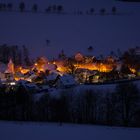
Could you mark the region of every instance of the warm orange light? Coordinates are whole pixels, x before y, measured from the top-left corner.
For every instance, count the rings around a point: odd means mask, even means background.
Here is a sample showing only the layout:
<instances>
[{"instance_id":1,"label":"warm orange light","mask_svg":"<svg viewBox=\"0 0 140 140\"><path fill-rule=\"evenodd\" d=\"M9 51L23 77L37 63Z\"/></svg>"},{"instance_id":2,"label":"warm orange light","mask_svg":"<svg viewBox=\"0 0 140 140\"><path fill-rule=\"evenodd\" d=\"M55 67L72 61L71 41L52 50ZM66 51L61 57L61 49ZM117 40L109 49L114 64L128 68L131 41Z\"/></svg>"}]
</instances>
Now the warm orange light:
<instances>
[{"instance_id":1,"label":"warm orange light","mask_svg":"<svg viewBox=\"0 0 140 140\"><path fill-rule=\"evenodd\" d=\"M54 64L56 64L55 60L53 63Z\"/></svg>"},{"instance_id":2,"label":"warm orange light","mask_svg":"<svg viewBox=\"0 0 140 140\"><path fill-rule=\"evenodd\" d=\"M59 66L58 68L57 66L57 70L63 73L65 73L69 70L67 68L63 66Z\"/></svg>"},{"instance_id":3,"label":"warm orange light","mask_svg":"<svg viewBox=\"0 0 140 140\"><path fill-rule=\"evenodd\" d=\"M19 81L20 79L21 78L15 77L14 76L15 81Z\"/></svg>"},{"instance_id":4,"label":"warm orange light","mask_svg":"<svg viewBox=\"0 0 140 140\"><path fill-rule=\"evenodd\" d=\"M17 81L21 80L25 80L24 77L14 77L14 80Z\"/></svg>"},{"instance_id":5,"label":"warm orange light","mask_svg":"<svg viewBox=\"0 0 140 140\"><path fill-rule=\"evenodd\" d=\"M21 73L24 74L25 74L31 70L27 69L21 69Z\"/></svg>"},{"instance_id":6,"label":"warm orange light","mask_svg":"<svg viewBox=\"0 0 140 140\"><path fill-rule=\"evenodd\" d=\"M95 64L91 63L92 64L75 64L74 66L77 68L79 68L91 70L97 70L101 72L109 72L113 69L112 65L100 63L99 64Z\"/></svg>"},{"instance_id":7,"label":"warm orange light","mask_svg":"<svg viewBox=\"0 0 140 140\"><path fill-rule=\"evenodd\" d=\"M132 73L136 73L136 70L133 68L129 68Z\"/></svg>"}]
</instances>

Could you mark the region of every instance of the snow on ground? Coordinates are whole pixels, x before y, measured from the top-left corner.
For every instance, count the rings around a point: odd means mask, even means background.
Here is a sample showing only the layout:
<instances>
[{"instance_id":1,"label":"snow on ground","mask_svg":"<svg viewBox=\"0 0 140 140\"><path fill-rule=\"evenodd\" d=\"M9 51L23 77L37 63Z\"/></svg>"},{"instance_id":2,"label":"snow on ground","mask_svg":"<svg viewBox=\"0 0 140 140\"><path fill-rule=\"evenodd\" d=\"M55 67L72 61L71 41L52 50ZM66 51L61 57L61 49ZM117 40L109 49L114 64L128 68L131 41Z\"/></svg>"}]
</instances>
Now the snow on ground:
<instances>
[{"instance_id":1,"label":"snow on ground","mask_svg":"<svg viewBox=\"0 0 140 140\"><path fill-rule=\"evenodd\" d=\"M5 122L1 121L0 124L0 139L3 140L49 140L94 140L119 140L139 140L140 138L140 128L134 128L114 127L85 125L66 124L62 124L62 126L56 123L34 123L14 122Z\"/></svg>"},{"instance_id":2,"label":"snow on ground","mask_svg":"<svg viewBox=\"0 0 140 140\"><path fill-rule=\"evenodd\" d=\"M96 91L101 91L101 94L103 90L103 92L106 91L110 91L110 92L114 91L114 90L116 86L116 84L106 84L102 85L98 84L100 85L79 85L77 88L77 90L89 90L90 89Z\"/></svg>"},{"instance_id":3,"label":"snow on ground","mask_svg":"<svg viewBox=\"0 0 140 140\"><path fill-rule=\"evenodd\" d=\"M95 92L100 94L100 95L104 96L107 94L105 93L110 93L114 92L117 85L118 84L103 84L99 85L101 84L97 85L99 84L95 85L97 84L93 85L89 85L81 84L79 85L74 86L67 88L62 87L56 88L48 88L49 94L52 96L50 97L60 98L62 92L63 93L72 93L74 95L78 95L87 91L88 90L95 91ZM34 95L35 101L37 101L43 96L47 93L45 92L41 92L43 93L39 93ZM140 80L135 80L137 81L133 81L133 82L138 88L140 91Z\"/></svg>"},{"instance_id":4,"label":"snow on ground","mask_svg":"<svg viewBox=\"0 0 140 140\"><path fill-rule=\"evenodd\" d=\"M48 59L49 58L57 57L61 50L63 49L67 55L72 55L79 51L85 54L89 54L89 51L86 49L90 46L93 46L94 50L91 54L97 56L101 54L109 54L113 49L117 54L117 47L122 51L132 47L139 46L140 42L139 38L140 34L140 30L139 27L140 23L139 16L140 10L139 5L133 4L131 3L130 5L123 3L119 3L117 10L119 12L127 12L125 13L133 12L138 14L114 15L103 16L97 15L89 16L85 14L81 16L75 15L63 15L47 14L31 13L1 12L0 15L1 20L0 25L0 45L5 43L10 44L16 44L20 46L24 44L24 45L28 47L31 52L31 57L42 56L46 55ZM102 2L95 1L94 3L90 0L83 1L77 0L72 0L66 1L62 0L62 4L64 3L65 10L67 11L68 7L72 10L69 11L73 12L75 6L80 9L84 9L81 7L85 7L84 12L89 8L95 8L95 13L99 13L98 12L101 7L106 8L106 12L110 12L112 6L116 5L117 3L115 0L113 3L109 0L105 3L109 6L102 5ZM48 47L46 44L46 40L50 40L50 44ZM44 5L40 10L44 10L43 7L48 5ZM34 2L30 0L31 6ZM18 0L13 0L19 2ZM26 0L27 3L30 2ZM88 4L90 6L85 6ZM98 6L95 5L98 3ZM73 3L72 5L69 3ZM53 1L49 0L47 1Z\"/></svg>"},{"instance_id":5,"label":"snow on ground","mask_svg":"<svg viewBox=\"0 0 140 140\"><path fill-rule=\"evenodd\" d=\"M82 84L77 86L76 88L75 86L74 92L75 90L77 94L78 92L80 95L81 91L92 90L94 91L102 94L103 93L109 93L114 92L116 87L118 83L116 84L101 84L97 85L99 84L95 85L86 85ZM140 91L140 80L135 80L137 81L133 81L133 82L138 88Z\"/></svg>"}]
</instances>

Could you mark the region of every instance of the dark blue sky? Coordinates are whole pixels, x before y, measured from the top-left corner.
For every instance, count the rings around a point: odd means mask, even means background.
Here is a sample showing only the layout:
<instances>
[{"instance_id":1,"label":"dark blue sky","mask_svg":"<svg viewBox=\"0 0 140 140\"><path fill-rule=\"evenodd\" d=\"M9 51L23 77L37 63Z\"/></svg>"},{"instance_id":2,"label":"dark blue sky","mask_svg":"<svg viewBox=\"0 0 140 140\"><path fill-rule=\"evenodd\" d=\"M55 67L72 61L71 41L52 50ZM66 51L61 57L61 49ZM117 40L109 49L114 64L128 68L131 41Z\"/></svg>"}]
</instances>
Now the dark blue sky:
<instances>
[{"instance_id":1,"label":"dark blue sky","mask_svg":"<svg viewBox=\"0 0 140 140\"><path fill-rule=\"evenodd\" d=\"M87 51L88 46L92 45L94 48L93 55L108 54L111 50L117 51L117 48L120 48L121 50L125 50L132 47L140 46L140 3L129 3L117 2L114 0L29 0L23 0L26 4L27 9L30 9L34 3L37 3L39 7L39 10L44 10L48 5L53 4L63 4L65 11L69 11L73 12L77 9L85 11L93 7L95 9L95 13L98 13L101 8L106 8L107 13L111 11L112 6L116 6L118 12L123 13L132 13L128 14L119 16L118 15L114 16L111 15L107 16L99 16L101 15L92 16L82 15L84 16L64 15L48 15L44 14L24 13L0 13L0 18L2 19L0 22L0 44L6 43L9 44L15 44L20 45L25 44L31 51L31 55L34 56L44 55L50 57L48 58L55 57L63 48L66 54L70 55L78 51L85 53L89 53ZM14 8L17 9L20 0L10 0L14 5ZM50 46L46 47L46 39L49 39L51 41ZM3 0L3 2L11 2L8 0Z\"/></svg>"}]
</instances>

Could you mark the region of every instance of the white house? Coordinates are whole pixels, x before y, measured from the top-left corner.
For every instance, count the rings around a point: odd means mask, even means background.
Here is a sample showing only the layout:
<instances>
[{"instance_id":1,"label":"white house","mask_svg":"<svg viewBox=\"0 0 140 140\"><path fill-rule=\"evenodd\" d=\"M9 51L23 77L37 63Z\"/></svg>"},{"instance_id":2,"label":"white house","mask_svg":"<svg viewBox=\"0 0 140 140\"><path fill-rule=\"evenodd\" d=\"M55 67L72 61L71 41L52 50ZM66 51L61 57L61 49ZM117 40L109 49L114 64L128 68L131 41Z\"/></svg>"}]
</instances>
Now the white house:
<instances>
[{"instance_id":1,"label":"white house","mask_svg":"<svg viewBox=\"0 0 140 140\"><path fill-rule=\"evenodd\" d=\"M65 88L69 88L76 85L77 84L76 81L72 75L65 74L65 75L59 77L59 80L58 78L56 85L58 86L56 87Z\"/></svg>"}]
</instances>

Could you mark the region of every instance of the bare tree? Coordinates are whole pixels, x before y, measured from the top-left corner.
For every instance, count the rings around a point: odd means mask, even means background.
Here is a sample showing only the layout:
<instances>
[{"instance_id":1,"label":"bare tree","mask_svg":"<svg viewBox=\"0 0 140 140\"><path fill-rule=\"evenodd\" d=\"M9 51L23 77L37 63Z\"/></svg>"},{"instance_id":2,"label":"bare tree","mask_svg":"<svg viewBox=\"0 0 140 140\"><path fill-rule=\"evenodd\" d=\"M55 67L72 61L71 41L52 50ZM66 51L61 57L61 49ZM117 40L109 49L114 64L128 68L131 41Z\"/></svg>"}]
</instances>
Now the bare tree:
<instances>
[{"instance_id":1,"label":"bare tree","mask_svg":"<svg viewBox=\"0 0 140 140\"><path fill-rule=\"evenodd\" d=\"M106 8L102 8L100 11L101 16L102 15L105 15L106 10L104 9Z\"/></svg>"},{"instance_id":2,"label":"bare tree","mask_svg":"<svg viewBox=\"0 0 140 140\"><path fill-rule=\"evenodd\" d=\"M10 11L12 11L13 7L13 4L12 3L8 3L7 5L7 9Z\"/></svg>"},{"instance_id":3,"label":"bare tree","mask_svg":"<svg viewBox=\"0 0 140 140\"><path fill-rule=\"evenodd\" d=\"M120 114L123 125L127 126L132 123L133 119L134 118L137 111L140 107L139 106L139 99L140 99L139 95L139 91L136 85L130 82L128 83L124 83L117 85L116 90L115 96L116 96L117 103L116 104L116 108L117 106L116 111L117 109L119 114Z\"/></svg>"},{"instance_id":4,"label":"bare tree","mask_svg":"<svg viewBox=\"0 0 140 140\"><path fill-rule=\"evenodd\" d=\"M58 5L57 8L58 13L61 13L64 9L62 5Z\"/></svg>"},{"instance_id":5,"label":"bare tree","mask_svg":"<svg viewBox=\"0 0 140 140\"><path fill-rule=\"evenodd\" d=\"M93 14L95 10L93 9L95 8L91 8L90 10L90 14Z\"/></svg>"},{"instance_id":6,"label":"bare tree","mask_svg":"<svg viewBox=\"0 0 140 140\"><path fill-rule=\"evenodd\" d=\"M47 6L49 7L45 9L46 13L48 13L52 12L52 6Z\"/></svg>"},{"instance_id":7,"label":"bare tree","mask_svg":"<svg viewBox=\"0 0 140 140\"><path fill-rule=\"evenodd\" d=\"M39 11L38 10L38 5L36 4L35 3L32 7L32 11L35 12Z\"/></svg>"},{"instance_id":8,"label":"bare tree","mask_svg":"<svg viewBox=\"0 0 140 140\"><path fill-rule=\"evenodd\" d=\"M57 10L57 6L55 5L54 5L52 7L54 14Z\"/></svg>"},{"instance_id":9,"label":"bare tree","mask_svg":"<svg viewBox=\"0 0 140 140\"><path fill-rule=\"evenodd\" d=\"M22 1L19 5L20 12L24 12L25 8L25 3L23 2Z\"/></svg>"},{"instance_id":10,"label":"bare tree","mask_svg":"<svg viewBox=\"0 0 140 140\"><path fill-rule=\"evenodd\" d=\"M115 15L117 11L116 7L114 5L112 8L112 14L114 14Z\"/></svg>"},{"instance_id":11,"label":"bare tree","mask_svg":"<svg viewBox=\"0 0 140 140\"><path fill-rule=\"evenodd\" d=\"M93 47L91 46L90 46L87 48L89 52L92 52L93 51Z\"/></svg>"}]
</instances>

